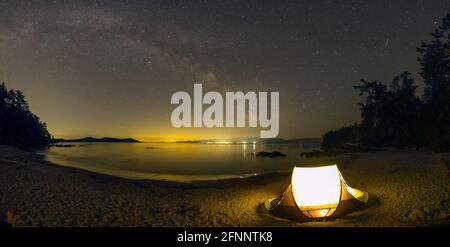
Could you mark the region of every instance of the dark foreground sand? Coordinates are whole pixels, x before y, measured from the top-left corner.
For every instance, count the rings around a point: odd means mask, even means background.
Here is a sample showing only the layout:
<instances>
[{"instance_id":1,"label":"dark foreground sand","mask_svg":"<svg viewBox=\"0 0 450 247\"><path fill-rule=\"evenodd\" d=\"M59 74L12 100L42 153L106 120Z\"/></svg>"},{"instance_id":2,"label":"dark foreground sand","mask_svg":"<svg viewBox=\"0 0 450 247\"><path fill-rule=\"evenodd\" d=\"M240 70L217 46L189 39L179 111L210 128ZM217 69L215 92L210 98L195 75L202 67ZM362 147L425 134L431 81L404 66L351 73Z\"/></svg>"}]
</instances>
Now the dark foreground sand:
<instances>
[{"instance_id":1,"label":"dark foreground sand","mask_svg":"<svg viewBox=\"0 0 450 247\"><path fill-rule=\"evenodd\" d=\"M428 225L450 225L450 181L445 174L441 158L450 155L425 151L384 152L354 154L350 157L333 157L340 165L341 172L349 185L369 192L371 196L370 205L365 209L332 221L323 222L296 223L272 217L261 207L265 200L281 193L289 183L290 174L283 174L240 180L192 184L126 180L55 165L40 159L33 152L25 152L15 148L0 145L0 212L13 211L17 216L17 226L405 226ZM310 163L321 163L321 159L310 159Z\"/></svg>"}]
</instances>

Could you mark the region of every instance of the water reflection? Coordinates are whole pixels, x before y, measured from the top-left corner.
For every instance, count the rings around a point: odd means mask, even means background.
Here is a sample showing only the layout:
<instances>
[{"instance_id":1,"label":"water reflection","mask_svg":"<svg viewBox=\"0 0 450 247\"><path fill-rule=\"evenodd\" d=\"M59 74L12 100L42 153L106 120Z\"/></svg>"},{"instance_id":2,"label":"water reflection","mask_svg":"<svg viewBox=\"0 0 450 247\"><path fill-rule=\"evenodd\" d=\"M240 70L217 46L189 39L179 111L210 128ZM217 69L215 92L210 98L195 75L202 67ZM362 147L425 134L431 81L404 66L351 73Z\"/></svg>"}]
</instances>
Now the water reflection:
<instances>
[{"instance_id":1,"label":"water reflection","mask_svg":"<svg viewBox=\"0 0 450 247\"><path fill-rule=\"evenodd\" d=\"M135 179L178 179L182 178L199 179L233 176L244 176L248 174L271 172L290 169L298 162L300 149L298 144L284 145L269 145L253 143L239 144L204 144L182 143L157 143L153 144L139 143L74 143L75 147L67 148L53 147L45 151L46 157L49 161L63 165L107 174ZM264 158L254 156L256 152L276 150L287 154L287 158Z\"/></svg>"}]
</instances>

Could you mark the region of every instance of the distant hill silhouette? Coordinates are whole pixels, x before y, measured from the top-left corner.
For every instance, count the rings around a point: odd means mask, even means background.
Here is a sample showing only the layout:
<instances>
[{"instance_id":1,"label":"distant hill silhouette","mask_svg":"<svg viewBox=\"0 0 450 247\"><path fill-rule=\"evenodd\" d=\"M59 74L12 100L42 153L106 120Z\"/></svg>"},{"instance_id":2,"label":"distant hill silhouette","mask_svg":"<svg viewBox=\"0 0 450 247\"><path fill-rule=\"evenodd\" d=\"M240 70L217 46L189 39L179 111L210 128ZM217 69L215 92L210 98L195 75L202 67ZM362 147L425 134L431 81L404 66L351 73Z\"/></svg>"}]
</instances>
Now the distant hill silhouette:
<instances>
[{"instance_id":1,"label":"distant hill silhouette","mask_svg":"<svg viewBox=\"0 0 450 247\"><path fill-rule=\"evenodd\" d=\"M102 138L86 137L85 138L77 139L53 139L52 141L53 143L62 142L84 142L111 143L138 143L141 142L132 138L123 138L125 139L106 137Z\"/></svg>"}]
</instances>

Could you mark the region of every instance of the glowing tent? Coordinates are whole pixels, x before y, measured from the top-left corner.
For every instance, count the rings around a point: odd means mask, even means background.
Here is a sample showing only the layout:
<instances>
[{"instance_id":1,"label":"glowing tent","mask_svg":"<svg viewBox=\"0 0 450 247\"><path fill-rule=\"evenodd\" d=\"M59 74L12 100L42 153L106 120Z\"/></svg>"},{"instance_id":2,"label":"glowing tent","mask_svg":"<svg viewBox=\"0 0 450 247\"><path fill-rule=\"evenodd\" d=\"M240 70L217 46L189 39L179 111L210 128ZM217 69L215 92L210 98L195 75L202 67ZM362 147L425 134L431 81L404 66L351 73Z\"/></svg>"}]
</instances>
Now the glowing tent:
<instances>
[{"instance_id":1,"label":"glowing tent","mask_svg":"<svg viewBox=\"0 0 450 247\"><path fill-rule=\"evenodd\" d=\"M362 191L349 187L343 178L336 165L315 167L295 167L293 170L291 183L281 197L272 199L265 202L265 207L273 214L280 217L301 221L313 219L321 219L343 215L356 209L367 202L369 197L367 192Z\"/></svg>"}]
</instances>

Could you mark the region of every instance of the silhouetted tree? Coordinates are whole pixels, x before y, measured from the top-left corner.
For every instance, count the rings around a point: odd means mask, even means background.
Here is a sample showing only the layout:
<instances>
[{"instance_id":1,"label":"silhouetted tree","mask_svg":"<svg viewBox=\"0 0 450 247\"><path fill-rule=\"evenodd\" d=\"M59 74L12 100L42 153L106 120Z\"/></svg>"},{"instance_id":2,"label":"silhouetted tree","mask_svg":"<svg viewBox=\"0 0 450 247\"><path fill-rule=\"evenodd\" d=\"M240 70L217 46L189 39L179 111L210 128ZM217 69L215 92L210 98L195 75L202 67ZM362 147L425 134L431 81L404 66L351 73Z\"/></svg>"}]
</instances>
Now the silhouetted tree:
<instances>
[{"instance_id":1,"label":"silhouetted tree","mask_svg":"<svg viewBox=\"0 0 450 247\"><path fill-rule=\"evenodd\" d=\"M387 91L386 93L387 88L384 84L378 81L368 81L361 79L362 84L354 87L355 90L359 90L359 95L361 96L365 95L366 99L365 102L358 103L361 113L362 122L360 127L361 129L360 143L367 145L380 145L383 141L383 130L379 127L382 125L383 119L384 100L386 99Z\"/></svg>"},{"instance_id":2,"label":"silhouetted tree","mask_svg":"<svg viewBox=\"0 0 450 247\"><path fill-rule=\"evenodd\" d=\"M401 75L394 78L390 86L389 96L385 111L386 115L386 124L391 126L389 136L393 137L391 144L393 146L424 146L422 130L421 114L423 107L422 102L416 95L417 86L415 84L414 80L409 72L403 72Z\"/></svg>"},{"instance_id":3,"label":"silhouetted tree","mask_svg":"<svg viewBox=\"0 0 450 247\"><path fill-rule=\"evenodd\" d=\"M388 88L382 82L361 80L361 84L353 88L359 91L359 96L365 96L365 101L359 104L362 119L359 126L353 126L353 132L348 126L336 131L327 132L322 139L330 145L341 145L346 141L356 136L360 144L372 146L425 146L450 148L450 12L443 20L443 24L432 33L432 40L428 42L422 42L418 49L419 55L418 59L421 69L420 74L425 84L425 88L422 100L417 97L415 93L417 87L409 72L404 72L393 79Z\"/></svg>"},{"instance_id":4,"label":"silhouetted tree","mask_svg":"<svg viewBox=\"0 0 450 247\"><path fill-rule=\"evenodd\" d=\"M45 123L41 122L37 116L30 112L29 107L22 92L18 90L8 90L3 82L0 86L0 143L15 145L35 145L46 144L50 142L51 138Z\"/></svg>"},{"instance_id":5,"label":"silhouetted tree","mask_svg":"<svg viewBox=\"0 0 450 247\"><path fill-rule=\"evenodd\" d=\"M420 113L422 106L420 99L415 94L416 86L414 80L409 72L404 72L393 79L389 87L378 81L373 81L369 82L361 79L362 85L354 86L355 90L359 90L361 96L366 95L365 102L359 103L362 120L360 128L360 142L365 145L378 146L418 146L422 145L422 139L420 134Z\"/></svg>"},{"instance_id":6,"label":"silhouetted tree","mask_svg":"<svg viewBox=\"0 0 450 247\"><path fill-rule=\"evenodd\" d=\"M361 113L361 123L358 125L348 126L335 131L327 132L323 137L323 144L324 148L335 148L349 142L362 144L364 146L423 146L422 124L420 120L422 108L422 103L419 98L415 95L416 86L414 80L409 72L404 72L394 78L388 87L380 81L368 81L361 79L361 84L354 86L354 89L359 91L359 96L365 96L365 101L358 103Z\"/></svg>"},{"instance_id":7,"label":"silhouetted tree","mask_svg":"<svg viewBox=\"0 0 450 247\"><path fill-rule=\"evenodd\" d=\"M354 143L359 143L359 128L358 124L355 123L354 125L341 128L342 129L328 131L328 132L323 135L321 144L322 148L327 150L337 148L343 147L345 144L349 143L356 144Z\"/></svg>"},{"instance_id":8,"label":"silhouetted tree","mask_svg":"<svg viewBox=\"0 0 450 247\"><path fill-rule=\"evenodd\" d=\"M1 84L0 85L0 134L2 131L3 127L2 127L4 122L6 111L6 99L8 96L8 92L6 87L4 83L3 83ZM0 135L0 142L1 140L2 139Z\"/></svg>"},{"instance_id":9,"label":"silhouetted tree","mask_svg":"<svg viewBox=\"0 0 450 247\"><path fill-rule=\"evenodd\" d=\"M425 85L425 89L423 98L424 102L423 122L426 123L424 131L427 140L430 145L438 147L450 147L450 12L443 20L443 24L432 33L431 32L432 40L429 42L422 42L421 46L417 49L420 55L418 58L421 68L420 74L423 78Z\"/></svg>"}]
</instances>

